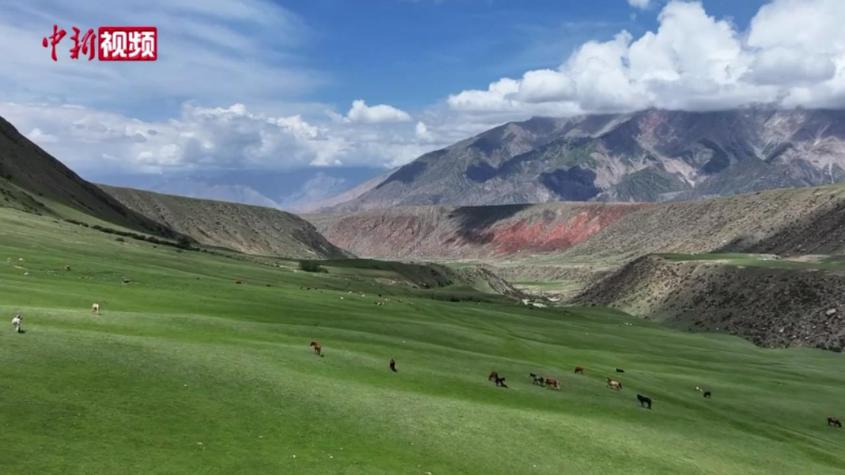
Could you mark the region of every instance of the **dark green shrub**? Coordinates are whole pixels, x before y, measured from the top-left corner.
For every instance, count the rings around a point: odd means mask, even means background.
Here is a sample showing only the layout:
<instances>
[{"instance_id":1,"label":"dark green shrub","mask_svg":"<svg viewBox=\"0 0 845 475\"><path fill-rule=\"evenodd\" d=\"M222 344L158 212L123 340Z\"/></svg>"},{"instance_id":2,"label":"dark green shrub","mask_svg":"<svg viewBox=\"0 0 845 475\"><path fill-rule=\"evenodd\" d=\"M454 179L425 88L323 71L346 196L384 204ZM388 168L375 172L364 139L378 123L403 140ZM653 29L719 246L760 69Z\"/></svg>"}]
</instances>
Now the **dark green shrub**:
<instances>
[{"instance_id":1,"label":"dark green shrub","mask_svg":"<svg viewBox=\"0 0 845 475\"><path fill-rule=\"evenodd\" d=\"M305 260L301 260L299 263L299 269L306 272L329 272L322 267L318 261Z\"/></svg>"}]
</instances>

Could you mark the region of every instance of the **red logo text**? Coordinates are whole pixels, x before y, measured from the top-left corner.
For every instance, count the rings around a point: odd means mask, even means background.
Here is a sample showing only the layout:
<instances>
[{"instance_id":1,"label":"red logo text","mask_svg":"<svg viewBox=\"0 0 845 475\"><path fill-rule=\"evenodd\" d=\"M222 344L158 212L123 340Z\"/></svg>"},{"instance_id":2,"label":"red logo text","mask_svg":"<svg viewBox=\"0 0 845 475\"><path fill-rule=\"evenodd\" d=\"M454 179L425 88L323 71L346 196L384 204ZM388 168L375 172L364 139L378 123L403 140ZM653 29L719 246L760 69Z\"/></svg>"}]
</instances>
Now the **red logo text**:
<instances>
[{"instance_id":1,"label":"red logo text","mask_svg":"<svg viewBox=\"0 0 845 475\"><path fill-rule=\"evenodd\" d=\"M157 34L157 28L150 26L107 26L99 27L96 33L91 27L85 33L74 25L69 40L72 43L69 48L69 57L73 60L79 59L80 55L91 61L96 56L101 61L156 61L158 49ZM42 39L42 46L50 49L50 56L53 61L58 61L57 48L67 35L67 31L54 24L52 34Z\"/></svg>"}]
</instances>

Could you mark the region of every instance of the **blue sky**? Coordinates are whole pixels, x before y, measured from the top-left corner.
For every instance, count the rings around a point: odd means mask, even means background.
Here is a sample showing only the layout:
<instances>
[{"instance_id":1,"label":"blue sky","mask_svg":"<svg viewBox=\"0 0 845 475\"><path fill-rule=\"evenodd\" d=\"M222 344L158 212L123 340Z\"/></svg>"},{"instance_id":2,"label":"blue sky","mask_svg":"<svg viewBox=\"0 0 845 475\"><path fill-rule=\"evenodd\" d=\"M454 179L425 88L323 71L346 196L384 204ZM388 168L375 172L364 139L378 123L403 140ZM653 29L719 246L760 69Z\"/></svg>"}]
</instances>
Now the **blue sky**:
<instances>
[{"instance_id":1,"label":"blue sky","mask_svg":"<svg viewBox=\"0 0 845 475\"><path fill-rule=\"evenodd\" d=\"M329 73L332 79L326 86L314 92L313 99L344 105L351 101L350 94L375 102L384 102L407 109L421 108L456 91L486 86L493 78L521 75L524 71L560 64L579 45L590 39L609 39L623 28L635 35L656 27L660 1L645 11L630 7L624 0L534 0L530 1L486 0L378 0L359 2L342 2L334 0L278 2L308 21L314 33L306 59L309 66ZM763 2L755 0L720 0L706 2L708 12L720 16L728 16L745 25Z\"/></svg>"},{"instance_id":2,"label":"blue sky","mask_svg":"<svg viewBox=\"0 0 845 475\"><path fill-rule=\"evenodd\" d=\"M839 23L845 16L845 2L838 0L530 0L296 0L203 0L125 0L104 5L97 0L16 2L0 0L0 46L5 58L0 77L0 112L30 138L90 180L272 206L295 207L324 198L410 161L424 152L440 148L506 121L526 119L534 115L565 116L598 112L624 112L650 107L702 110L762 104L781 107L845 107L845 35ZM160 28L159 60L154 63L70 62L64 41L55 64L40 43L55 22L65 28L149 24Z\"/></svg>"}]
</instances>

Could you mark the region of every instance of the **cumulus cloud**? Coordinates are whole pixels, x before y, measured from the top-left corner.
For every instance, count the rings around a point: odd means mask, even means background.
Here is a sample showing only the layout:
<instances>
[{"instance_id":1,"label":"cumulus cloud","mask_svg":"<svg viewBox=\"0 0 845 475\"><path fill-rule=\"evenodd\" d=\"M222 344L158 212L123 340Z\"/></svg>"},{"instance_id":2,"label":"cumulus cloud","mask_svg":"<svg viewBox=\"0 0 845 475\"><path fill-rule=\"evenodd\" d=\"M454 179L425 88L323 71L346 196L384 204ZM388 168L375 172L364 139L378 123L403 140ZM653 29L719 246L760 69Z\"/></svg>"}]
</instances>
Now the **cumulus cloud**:
<instances>
[{"instance_id":1,"label":"cumulus cloud","mask_svg":"<svg viewBox=\"0 0 845 475\"><path fill-rule=\"evenodd\" d=\"M351 107L346 116L347 120L353 122L370 123L406 122L411 120L410 115L403 111L390 105L382 104L371 106L367 106L364 100L358 99L353 102Z\"/></svg>"},{"instance_id":2,"label":"cumulus cloud","mask_svg":"<svg viewBox=\"0 0 845 475\"><path fill-rule=\"evenodd\" d=\"M845 16L845 3L837 0L776 0L761 8L744 32L730 21L709 16L702 4L677 1L669 2L659 13L657 31L649 31L636 38L624 30L608 41L590 41L580 46L558 68L527 71L519 78L501 78L482 90L467 90L448 96L447 103L451 110L467 114L533 114L570 115L579 113L634 110L649 107L702 110L725 108L764 103L785 106L832 107L845 106L845 38L837 21ZM632 6L647 7L649 2L631 1ZM795 25L807 26L796 30Z\"/></svg>"},{"instance_id":3,"label":"cumulus cloud","mask_svg":"<svg viewBox=\"0 0 845 475\"><path fill-rule=\"evenodd\" d=\"M415 127L415 134L418 139L425 141L433 141L433 135L424 122L418 121Z\"/></svg>"},{"instance_id":4,"label":"cumulus cloud","mask_svg":"<svg viewBox=\"0 0 845 475\"><path fill-rule=\"evenodd\" d=\"M160 121L146 121L111 112L73 105L0 103L0 114L8 119L30 138L73 168L91 177L108 173L161 173L237 169L260 170L287 170L312 166L356 166L393 167L406 163L439 143L432 143L431 134L427 132L420 138L417 127L407 124L379 124L344 122L326 122L315 124L298 115L276 116L253 111L245 105L237 103L227 107L203 107L191 104L183 105L177 117Z\"/></svg>"}]
</instances>

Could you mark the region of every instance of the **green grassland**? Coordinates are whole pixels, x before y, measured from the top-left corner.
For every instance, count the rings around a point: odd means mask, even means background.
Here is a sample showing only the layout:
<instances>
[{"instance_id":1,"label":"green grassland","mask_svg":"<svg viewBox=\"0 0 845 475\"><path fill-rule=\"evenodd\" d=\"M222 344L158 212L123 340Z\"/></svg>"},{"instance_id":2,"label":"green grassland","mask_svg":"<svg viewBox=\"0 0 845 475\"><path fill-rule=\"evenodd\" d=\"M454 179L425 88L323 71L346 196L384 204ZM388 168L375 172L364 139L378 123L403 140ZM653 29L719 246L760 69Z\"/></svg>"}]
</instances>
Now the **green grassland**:
<instances>
[{"instance_id":1,"label":"green grassland","mask_svg":"<svg viewBox=\"0 0 845 475\"><path fill-rule=\"evenodd\" d=\"M497 297L442 298L453 290L417 288L397 266L326 264L327 273L298 272L296 263L190 251L110 235L54 219L0 208L0 312L7 319L0 336L0 473L449 473L835 473L845 471L845 431L826 427L827 415L845 416L843 355L810 349L764 350L736 337L682 332L600 308L528 309ZM529 371L560 378L562 390L553 391L530 385ZM14 334L7 321L15 310L23 310L26 334ZM606 390L605 377L624 367L622 392ZM485 379L492 369L506 376L510 389L497 389ZM639 408L635 396L638 392L653 397L653 411ZM311 339L321 340L326 355L320 359L307 348ZM713 391L713 400L705 400L693 388L700 383ZM391 374L386 364L395 357L400 372ZM93 301L103 306L99 317L89 312ZM585 376L571 374L577 364L588 368Z\"/></svg>"}]
</instances>

